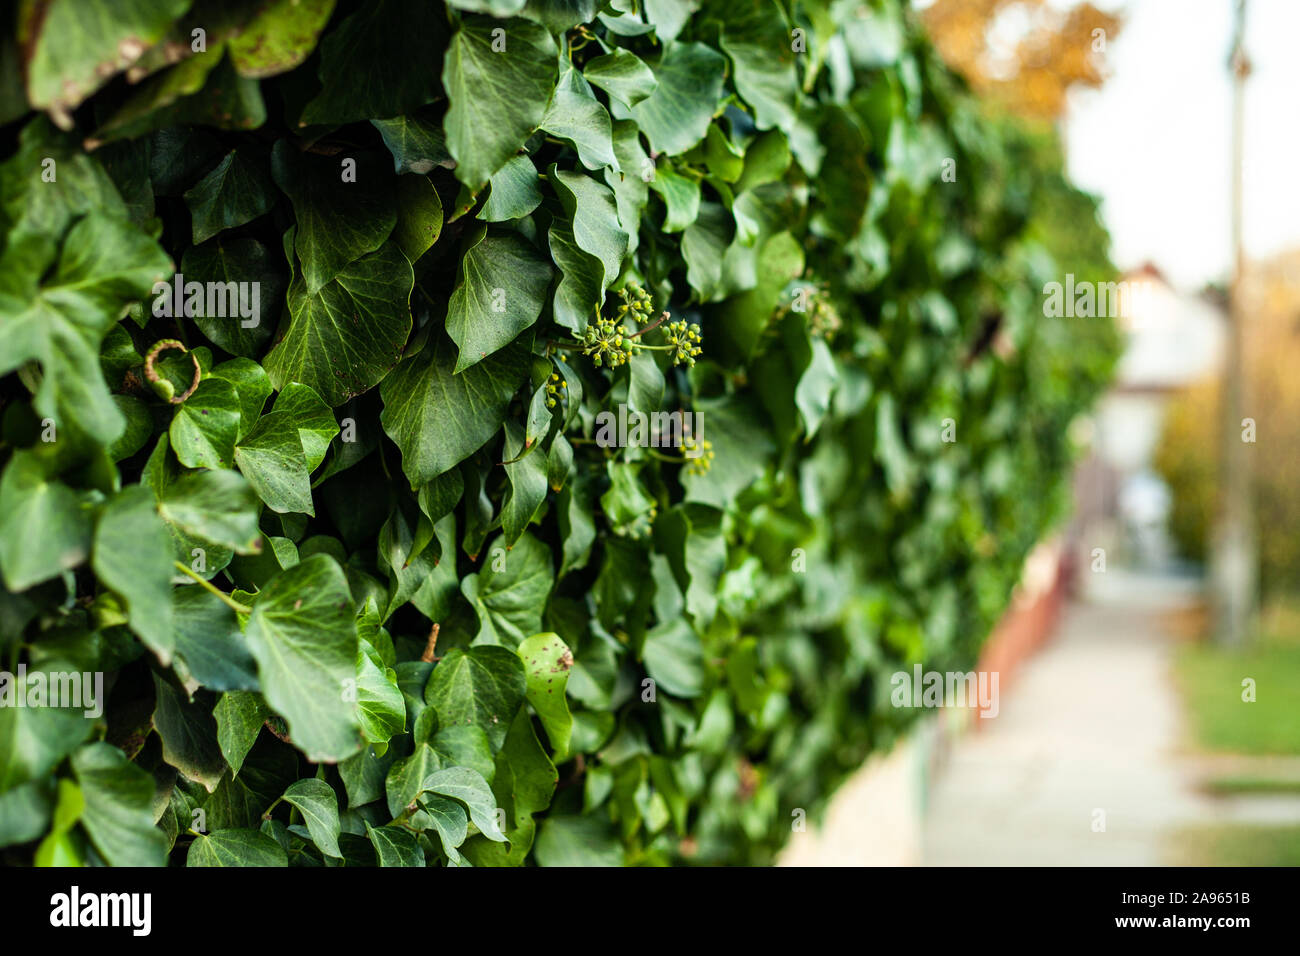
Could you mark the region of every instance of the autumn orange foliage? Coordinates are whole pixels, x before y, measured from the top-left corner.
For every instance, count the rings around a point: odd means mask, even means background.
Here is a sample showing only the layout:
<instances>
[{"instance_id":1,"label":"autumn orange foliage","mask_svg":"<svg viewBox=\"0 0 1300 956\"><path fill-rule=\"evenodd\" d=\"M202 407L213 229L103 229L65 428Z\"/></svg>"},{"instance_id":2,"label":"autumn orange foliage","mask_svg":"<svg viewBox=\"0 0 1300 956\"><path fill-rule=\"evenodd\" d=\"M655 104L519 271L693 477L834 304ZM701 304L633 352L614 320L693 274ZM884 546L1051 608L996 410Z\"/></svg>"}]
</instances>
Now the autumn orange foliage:
<instances>
[{"instance_id":1,"label":"autumn orange foliage","mask_svg":"<svg viewBox=\"0 0 1300 956\"><path fill-rule=\"evenodd\" d=\"M1104 57L1107 45L1119 33L1121 20L1085 2L1064 10L1037 0L937 0L922 13L923 21L942 59L964 76L978 93L999 103L1015 114L1035 119L1054 120L1064 112L1068 90L1076 86L1096 88L1105 80Z\"/></svg>"}]
</instances>

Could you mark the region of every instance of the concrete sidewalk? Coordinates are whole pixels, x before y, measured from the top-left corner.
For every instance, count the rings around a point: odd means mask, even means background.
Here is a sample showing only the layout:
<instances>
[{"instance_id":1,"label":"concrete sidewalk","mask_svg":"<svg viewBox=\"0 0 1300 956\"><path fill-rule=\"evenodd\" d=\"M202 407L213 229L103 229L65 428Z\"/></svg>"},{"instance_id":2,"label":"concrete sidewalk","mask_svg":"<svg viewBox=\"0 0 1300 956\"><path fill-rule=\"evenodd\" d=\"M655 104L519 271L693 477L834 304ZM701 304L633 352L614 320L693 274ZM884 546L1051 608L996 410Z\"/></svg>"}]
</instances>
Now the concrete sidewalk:
<instances>
[{"instance_id":1,"label":"concrete sidewalk","mask_svg":"<svg viewBox=\"0 0 1300 956\"><path fill-rule=\"evenodd\" d=\"M1168 833L1179 826L1222 818L1210 800L1196 792L1192 765L1178 753L1186 741L1171 672L1172 640L1162 626L1162 614L1185 603L1189 593L1180 581L1137 581L1117 575L1100 593L1066 608L1057 637L1019 670L1013 685L1001 692L1001 714L956 740L934 777L923 833L923 862L932 865L1157 865L1167 862Z\"/></svg>"}]
</instances>

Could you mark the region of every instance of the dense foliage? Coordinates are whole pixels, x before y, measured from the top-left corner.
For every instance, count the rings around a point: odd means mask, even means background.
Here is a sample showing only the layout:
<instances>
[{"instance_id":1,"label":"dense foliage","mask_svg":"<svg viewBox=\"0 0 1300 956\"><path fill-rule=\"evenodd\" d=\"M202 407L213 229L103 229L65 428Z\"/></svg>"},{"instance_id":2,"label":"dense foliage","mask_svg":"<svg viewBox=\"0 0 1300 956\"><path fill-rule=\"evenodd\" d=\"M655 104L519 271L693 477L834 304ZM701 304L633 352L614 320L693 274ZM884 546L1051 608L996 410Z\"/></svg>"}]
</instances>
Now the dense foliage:
<instances>
[{"instance_id":1,"label":"dense foliage","mask_svg":"<svg viewBox=\"0 0 1300 956\"><path fill-rule=\"evenodd\" d=\"M1063 182L1058 157L1012 125L983 117L893 0L612 0L374 0L25 0L0 59L0 117L13 137L0 173L0 573L0 665L29 681L70 671L105 674L103 715L75 707L0 707L0 846L9 861L133 864L565 864L765 861L871 750L888 745L916 714L890 708L888 674L901 667L965 668L1008 600L1027 551L1060 510L1070 422L1099 389L1114 355L1107 324L1042 317L1041 287L1067 268L1051 252L1105 261L1093 204ZM599 413L688 411L691 429L672 447L604 448ZM1066 249L1052 216L1083 217Z\"/></svg>"}]
</instances>

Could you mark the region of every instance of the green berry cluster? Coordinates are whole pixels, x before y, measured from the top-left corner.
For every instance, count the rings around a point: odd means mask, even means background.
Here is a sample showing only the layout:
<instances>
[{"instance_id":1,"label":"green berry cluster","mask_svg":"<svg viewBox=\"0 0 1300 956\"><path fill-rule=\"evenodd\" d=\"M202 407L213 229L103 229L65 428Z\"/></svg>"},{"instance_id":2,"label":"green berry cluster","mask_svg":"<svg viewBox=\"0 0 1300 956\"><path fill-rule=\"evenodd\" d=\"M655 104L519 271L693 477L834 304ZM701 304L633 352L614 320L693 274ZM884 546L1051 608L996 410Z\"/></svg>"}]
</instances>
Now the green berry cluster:
<instances>
[{"instance_id":1,"label":"green berry cluster","mask_svg":"<svg viewBox=\"0 0 1300 956\"><path fill-rule=\"evenodd\" d=\"M628 522L613 528L616 534L636 540L648 538L653 530L653 525L658 513L657 506L652 503L647 511L637 515Z\"/></svg>"},{"instance_id":2,"label":"green berry cluster","mask_svg":"<svg viewBox=\"0 0 1300 956\"><path fill-rule=\"evenodd\" d=\"M687 474L698 475L706 474L710 469L715 455L712 444L708 439L697 439L691 435L684 435L682 442L682 450L685 456L686 463L684 469Z\"/></svg>"},{"instance_id":3,"label":"green berry cluster","mask_svg":"<svg viewBox=\"0 0 1300 956\"><path fill-rule=\"evenodd\" d=\"M638 348L638 342L626 334L621 318L616 319L600 317L594 324L589 324L582 336L582 350L584 354L590 356L597 367L604 365L615 368L625 364Z\"/></svg>"},{"instance_id":4,"label":"green berry cluster","mask_svg":"<svg viewBox=\"0 0 1300 956\"><path fill-rule=\"evenodd\" d=\"M701 329L697 324L671 320L671 314L665 310L653 323L649 321L654 309L650 295L634 281L629 281L619 293L622 301L613 317L597 316L594 323L588 325L577 344L585 355L591 357L595 365L616 368L625 364L634 355L643 350L668 352L674 365L694 366L696 356L701 354ZM649 344L642 336L662 328L664 339L662 344ZM638 327L637 331L629 331L628 318Z\"/></svg>"},{"instance_id":5,"label":"green berry cluster","mask_svg":"<svg viewBox=\"0 0 1300 956\"><path fill-rule=\"evenodd\" d=\"M633 280L629 280L620 294L623 301L616 312L616 318L620 320L626 317L631 317L638 326L644 325L650 318L654 311L653 305L649 293Z\"/></svg>"},{"instance_id":6,"label":"green berry cluster","mask_svg":"<svg viewBox=\"0 0 1300 956\"><path fill-rule=\"evenodd\" d=\"M673 364L693 367L695 363L695 356L701 354L701 330L697 324L680 321L673 321L666 326L665 337L667 343L672 346L671 355Z\"/></svg>"},{"instance_id":7,"label":"green berry cluster","mask_svg":"<svg viewBox=\"0 0 1300 956\"><path fill-rule=\"evenodd\" d=\"M829 293L829 285L825 282L810 282L806 280L798 280L787 286L786 300L775 310L773 326L785 319L793 311L803 315L810 335L830 341L842 326L842 319Z\"/></svg>"},{"instance_id":8,"label":"green berry cluster","mask_svg":"<svg viewBox=\"0 0 1300 956\"><path fill-rule=\"evenodd\" d=\"M567 395L567 381L563 380L558 373L552 373L546 387L546 395L547 393L546 406L549 408L555 408L558 402L562 402Z\"/></svg>"},{"instance_id":9,"label":"green berry cluster","mask_svg":"<svg viewBox=\"0 0 1300 956\"><path fill-rule=\"evenodd\" d=\"M827 294L818 294L813 298L811 312L808 319L809 331L811 335L830 341L842 326L842 320L837 310Z\"/></svg>"}]
</instances>

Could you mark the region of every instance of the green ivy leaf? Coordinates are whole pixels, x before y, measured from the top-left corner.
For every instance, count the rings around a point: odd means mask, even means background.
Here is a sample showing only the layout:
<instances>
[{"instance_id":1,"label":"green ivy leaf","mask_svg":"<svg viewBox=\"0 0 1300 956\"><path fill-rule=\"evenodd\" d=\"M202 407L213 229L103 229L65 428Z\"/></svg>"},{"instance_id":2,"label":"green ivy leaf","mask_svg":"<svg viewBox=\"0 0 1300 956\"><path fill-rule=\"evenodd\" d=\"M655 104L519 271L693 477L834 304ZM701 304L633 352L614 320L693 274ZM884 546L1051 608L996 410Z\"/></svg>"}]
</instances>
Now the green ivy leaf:
<instances>
[{"instance_id":1,"label":"green ivy leaf","mask_svg":"<svg viewBox=\"0 0 1300 956\"><path fill-rule=\"evenodd\" d=\"M718 298L723 290L722 286L724 259L734 236L734 219L721 204L702 202L695 220L683 233L681 251L687 265L687 280L700 302L708 302Z\"/></svg>"},{"instance_id":2,"label":"green ivy leaf","mask_svg":"<svg viewBox=\"0 0 1300 956\"><path fill-rule=\"evenodd\" d=\"M712 442L715 455L710 468L703 474L687 474L682 478L687 491L686 500L710 505L725 510L734 502L738 494L760 476L775 448L772 438L759 426L753 397L739 395L724 399L696 403L695 411L699 418L699 436Z\"/></svg>"},{"instance_id":3,"label":"green ivy leaf","mask_svg":"<svg viewBox=\"0 0 1300 956\"><path fill-rule=\"evenodd\" d=\"M591 170L599 170L607 166L617 169L619 165L612 148L612 133L610 116L603 105L596 99L589 85L573 67L565 67L540 125L541 129L572 145L584 166Z\"/></svg>"},{"instance_id":4,"label":"green ivy leaf","mask_svg":"<svg viewBox=\"0 0 1300 956\"><path fill-rule=\"evenodd\" d=\"M233 471L201 471L184 476L163 490L159 504L159 511L162 517L183 532L241 554L255 554L262 548L257 516L258 500L254 490L243 476Z\"/></svg>"},{"instance_id":5,"label":"green ivy leaf","mask_svg":"<svg viewBox=\"0 0 1300 956\"><path fill-rule=\"evenodd\" d=\"M612 53L592 58L583 65L583 75L588 82L600 88L630 107L634 106L652 94L658 85L654 72L638 57L628 50L616 47Z\"/></svg>"},{"instance_id":6,"label":"green ivy leaf","mask_svg":"<svg viewBox=\"0 0 1300 956\"><path fill-rule=\"evenodd\" d=\"M612 193L607 187L585 174L558 169L552 164L551 177L556 193L572 225L573 235L578 247L596 259L604 267L600 289L602 297L605 289L619 276L628 246L628 235L619 223L616 204Z\"/></svg>"},{"instance_id":7,"label":"green ivy leaf","mask_svg":"<svg viewBox=\"0 0 1300 956\"><path fill-rule=\"evenodd\" d=\"M53 786L46 780L38 780L0 792L0 847L7 847L39 839L50 827L53 804L51 793ZM74 786L70 781L59 781L60 798L65 785Z\"/></svg>"},{"instance_id":8,"label":"green ivy leaf","mask_svg":"<svg viewBox=\"0 0 1300 956\"><path fill-rule=\"evenodd\" d=\"M396 173L430 174L437 167L455 168L455 163L446 147L446 138L440 123L435 115L425 109L409 115L385 119L371 119L393 157Z\"/></svg>"},{"instance_id":9,"label":"green ivy leaf","mask_svg":"<svg viewBox=\"0 0 1300 956\"><path fill-rule=\"evenodd\" d=\"M573 722L565 694L570 670L575 662L570 649L554 631L530 636L519 645L517 652L524 664L527 682L527 700L537 712L558 760L567 755Z\"/></svg>"},{"instance_id":10,"label":"green ivy leaf","mask_svg":"<svg viewBox=\"0 0 1300 956\"><path fill-rule=\"evenodd\" d=\"M250 130L262 126L266 120L266 109L258 82L237 74L229 59L215 51L210 55L189 57L167 70L145 80L137 89L94 133L94 141L107 142L138 137L173 126L208 126L229 130Z\"/></svg>"},{"instance_id":11,"label":"green ivy leaf","mask_svg":"<svg viewBox=\"0 0 1300 956\"><path fill-rule=\"evenodd\" d=\"M426 867L425 855L416 835L400 825L389 825L381 827L372 827L367 821L366 833L375 849L381 867Z\"/></svg>"},{"instance_id":12,"label":"green ivy leaf","mask_svg":"<svg viewBox=\"0 0 1300 956\"><path fill-rule=\"evenodd\" d=\"M297 277L289 287L288 304L291 320L285 336L263 362L274 385L280 390L297 381L309 386L331 406L337 406L379 383L399 361L412 325L408 302L414 279L411 266L395 245L390 243L371 254L349 264L317 292L309 294L307 285Z\"/></svg>"},{"instance_id":13,"label":"green ivy leaf","mask_svg":"<svg viewBox=\"0 0 1300 956\"><path fill-rule=\"evenodd\" d=\"M764 241L758 257L757 281L754 288L730 297L720 305L717 312L720 337L734 354L745 360L751 358L759 345L760 339L777 307L787 282L802 272L804 267L803 249L789 232L780 232Z\"/></svg>"},{"instance_id":14,"label":"green ivy leaf","mask_svg":"<svg viewBox=\"0 0 1300 956\"><path fill-rule=\"evenodd\" d=\"M335 0L270 0L260 6L258 12L226 43L232 63L241 76L261 79L287 72L305 61L315 49L317 40L335 7Z\"/></svg>"},{"instance_id":15,"label":"green ivy leaf","mask_svg":"<svg viewBox=\"0 0 1300 956\"><path fill-rule=\"evenodd\" d=\"M535 447L525 455L524 427L509 421L505 425L506 436L505 453L508 464L504 466L511 491L501 511L502 537L507 548L513 548L531 523L547 494L547 460L544 454Z\"/></svg>"},{"instance_id":16,"label":"green ivy leaf","mask_svg":"<svg viewBox=\"0 0 1300 956\"><path fill-rule=\"evenodd\" d=\"M421 785L427 776L441 767L441 761L438 755L427 743L421 742L416 745L411 755L395 762L388 773L385 784L387 803L390 814L394 817L398 817L415 802L421 791Z\"/></svg>"},{"instance_id":17,"label":"green ivy leaf","mask_svg":"<svg viewBox=\"0 0 1300 956\"><path fill-rule=\"evenodd\" d=\"M356 161L356 182L343 181L343 160L298 152L286 139L276 143L272 153L272 170L276 184L291 200L296 220L294 245L305 286L299 293L300 298L312 297L359 259L380 249L396 224L392 177L382 170L373 155L366 152L350 158ZM357 272L351 271L354 285Z\"/></svg>"},{"instance_id":18,"label":"green ivy leaf","mask_svg":"<svg viewBox=\"0 0 1300 956\"><path fill-rule=\"evenodd\" d=\"M321 779L308 778L296 782L286 789L283 795L285 801L300 810L313 841L326 855L337 858L343 855L339 848L340 822L337 798L333 789Z\"/></svg>"},{"instance_id":19,"label":"green ivy leaf","mask_svg":"<svg viewBox=\"0 0 1300 956\"><path fill-rule=\"evenodd\" d=\"M694 223L699 213L701 193L699 183L695 180L678 174L669 165L665 164L657 169L649 185L663 200L666 208L666 215L663 226L664 231L669 233L678 232L685 229Z\"/></svg>"},{"instance_id":20,"label":"green ivy leaf","mask_svg":"<svg viewBox=\"0 0 1300 956\"><path fill-rule=\"evenodd\" d=\"M557 782L557 771L535 735L531 718L526 708L520 708L510 726L503 745L497 756L497 769L492 783L497 805L506 813L508 846L485 839L473 838L464 847L465 854L477 865L520 865L532 847L536 826L533 815L549 807Z\"/></svg>"},{"instance_id":21,"label":"green ivy leaf","mask_svg":"<svg viewBox=\"0 0 1300 956\"><path fill-rule=\"evenodd\" d=\"M706 631L717 612L719 579L726 565L727 549L722 527L722 514L720 510L699 505L678 506L662 516L655 526L656 544L668 560L683 596L685 609L699 632Z\"/></svg>"},{"instance_id":22,"label":"green ivy leaf","mask_svg":"<svg viewBox=\"0 0 1300 956\"><path fill-rule=\"evenodd\" d=\"M459 352L453 372L458 375L509 344L536 322L541 313L551 276L551 268L529 244L516 236L487 237L481 231L479 236L470 242L462 261L460 280L448 303L446 321L447 334L458 344Z\"/></svg>"},{"instance_id":23,"label":"green ivy leaf","mask_svg":"<svg viewBox=\"0 0 1300 956\"><path fill-rule=\"evenodd\" d=\"M40 18L32 18L33 35L26 41L25 70L28 99L34 108L49 110L64 126L72 125L67 115L114 74L130 65L146 48L161 40L173 20L183 15L193 0L103 0L89 5L65 0L56 0L42 9Z\"/></svg>"},{"instance_id":24,"label":"green ivy leaf","mask_svg":"<svg viewBox=\"0 0 1300 956\"><path fill-rule=\"evenodd\" d=\"M654 164L646 153L636 123L630 120L616 120L613 124L613 146L621 171L616 173L608 167L603 173L604 181L614 191L620 224L629 236L628 253L636 251L639 245L639 227L642 210L646 203L648 194L647 180L654 177Z\"/></svg>"},{"instance_id":25,"label":"green ivy leaf","mask_svg":"<svg viewBox=\"0 0 1300 956\"><path fill-rule=\"evenodd\" d=\"M241 424L241 406L236 388L229 382L219 378L211 377L202 381L191 396L175 410L169 430L170 443L178 459L184 467L215 469L226 468L232 465L235 446Z\"/></svg>"},{"instance_id":26,"label":"green ivy leaf","mask_svg":"<svg viewBox=\"0 0 1300 956\"><path fill-rule=\"evenodd\" d=\"M298 125L326 124L337 125L380 117L401 116L437 98L438 55L446 46L445 29L438 9L422 0L376 0L361 7L342 20L321 42L319 73L323 89L305 108Z\"/></svg>"},{"instance_id":27,"label":"green ivy leaf","mask_svg":"<svg viewBox=\"0 0 1300 956\"><path fill-rule=\"evenodd\" d=\"M466 807L471 820L488 839L500 842L506 841L506 836L499 828L496 821L496 800L491 789L480 773L467 767L451 767L436 771L425 778L421 785L422 790L452 798Z\"/></svg>"},{"instance_id":28,"label":"green ivy leaf","mask_svg":"<svg viewBox=\"0 0 1300 956\"><path fill-rule=\"evenodd\" d=\"M155 785L149 775L129 762L119 749L101 742L86 745L74 753L70 761L73 773L85 799L81 822L96 849L111 866L165 866L167 847L163 833L154 826L151 808Z\"/></svg>"},{"instance_id":29,"label":"green ivy leaf","mask_svg":"<svg viewBox=\"0 0 1300 956\"><path fill-rule=\"evenodd\" d=\"M221 363L210 371L211 378L227 381L236 388L240 414L238 437L240 440L250 432L260 417L266 401L273 391L269 377L261 365L247 358L234 358Z\"/></svg>"},{"instance_id":30,"label":"green ivy leaf","mask_svg":"<svg viewBox=\"0 0 1300 956\"><path fill-rule=\"evenodd\" d=\"M703 693L705 674L702 648L698 637L686 621L678 618L663 623L647 632L643 648L643 655L647 673L667 692L676 696L688 698L696 697Z\"/></svg>"},{"instance_id":31,"label":"green ivy leaf","mask_svg":"<svg viewBox=\"0 0 1300 956\"><path fill-rule=\"evenodd\" d=\"M79 565L90 555L93 521L86 498L46 473L46 466L34 451L19 450L13 454L0 479L0 565L6 587L13 591L21 591Z\"/></svg>"},{"instance_id":32,"label":"green ivy leaf","mask_svg":"<svg viewBox=\"0 0 1300 956\"><path fill-rule=\"evenodd\" d=\"M284 849L271 837L254 829L220 829L210 834L197 836L190 846L187 856L187 867L284 867L288 865L287 855Z\"/></svg>"},{"instance_id":33,"label":"green ivy leaf","mask_svg":"<svg viewBox=\"0 0 1300 956\"><path fill-rule=\"evenodd\" d=\"M227 290L224 309L214 309L215 315L207 316L207 297L187 314L212 343L233 354L257 358L271 335L285 285L267 248L255 239L219 237L200 246L191 246L183 255L181 270L187 284L192 281L202 283L207 288ZM228 294L233 287L237 294Z\"/></svg>"},{"instance_id":34,"label":"green ivy leaf","mask_svg":"<svg viewBox=\"0 0 1300 956\"><path fill-rule=\"evenodd\" d=\"M548 547L531 535L525 533L510 551L502 550L497 541L489 551L492 560L479 574L466 576L461 583L461 590L478 615L479 630L474 642L480 644L497 644L515 647L526 637L540 630L542 614L554 581L552 558Z\"/></svg>"},{"instance_id":35,"label":"green ivy leaf","mask_svg":"<svg viewBox=\"0 0 1300 956\"><path fill-rule=\"evenodd\" d=\"M628 235L621 226L613 193L606 187L583 174L560 170L553 165L550 171L551 180L568 219L554 218L549 233L550 251L564 274L554 296L555 321L578 334L585 329L589 319L603 303L606 289L620 274L622 261L628 250Z\"/></svg>"},{"instance_id":36,"label":"green ivy leaf","mask_svg":"<svg viewBox=\"0 0 1300 956\"><path fill-rule=\"evenodd\" d=\"M495 762L491 745L486 734L481 727L473 725L452 725L438 730L430 740L430 744L441 757L444 765L468 767L477 771L488 781L492 780L495 770Z\"/></svg>"},{"instance_id":37,"label":"green ivy leaf","mask_svg":"<svg viewBox=\"0 0 1300 956\"><path fill-rule=\"evenodd\" d=\"M84 741L94 728L95 717L85 717L86 709L48 706L36 707L0 707L0 795L14 787L43 778ZM27 687L19 685L16 674L7 673L0 677L0 692L7 696L26 692L36 681L44 680L46 688L54 683L58 664L49 667L29 665L27 669ZM97 703L102 706L104 702L101 698Z\"/></svg>"},{"instance_id":38,"label":"green ivy leaf","mask_svg":"<svg viewBox=\"0 0 1300 956\"><path fill-rule=\"evenodd\" d=\"M463 17L445 55L441 80L451 102L444 121L448 148L457 163L456 178L475 192L515 154L529 135L541 124L556 81L557 50L550 33L541 26L521 19L500 20L471 15Z\"/></svg>"},{"instance_id":39,"label":"green ivy leaf","mask_svg":"<svg viewBox=\"0 0 1300 956\"><path fill-rule=\"evenodd\" d=\"M210 694L202 692L192 701L183 690L174 686L156 671L153 675L155 694L155 706L152 721L161 741L164 761L190 779L199 782L209 793L214 790L226 769L226 763L217 739L217 729L212 710L214 702Z\"/></svg>"},{"instance_id":40,"label":"green ivy leaf","mask_svg":"<svg viewBox=\"0 0 1300 956\"><path fill-rule=\"evenodd\" d=\"M409 262L415 263L439 239L444 221L443 209L436 190L428 178L420 175L400 176L397 186L397 196L399 207L398 218L392 238Z\"/></svg>"},{"instance_id":41,"label":"green ivy leaf","mask_svg":"<svg viewBox=\"0 0 1300 956\"><path fill-rule=\"evenodd\" d=\"M172 588L173 611L175 634L175 656L194 679L206 687L215 690L254 690L258 688L255 665L234 612L231 608L204 588L195 586Z\"/></svg>"},{"instance_id":42,"label":"green ivy leaf","mask_svg":"<svg viewBox=\"0 0 1300 956\"><path fill-rule=\"evenodd\" d=\"M217 740L222 754L231 769L232 775L238 775L249 752L256 741L262 727L271 714L260 694L244 691L229 691L221 696L214 708L213 713L217 727Z\"/></svg>"},{"instance_id":43,"label":"green ivy leaf","mask_svg":"<svg viewBox=\"0 0 1300 956\"><path fill-rule=\"evenodd\" d=\"M57 259L53 240L47 235L17 235L0 256L0 375L9 373L28 361L40 362L43 376L34 400L40 416L73 423L93 439L108 445L122 432L124 421L111 399L99 367L97 349L127 303L141 298L172 269L169 261L153 240L127 223L91 212L70 228Z\"/></svg>"},{"instance_id":44,"label":"green ivy leaf","mask_svg":"<svg viewBox=\"0 0 1300 956\"><path fill-rule=\"evenodd\" d=\"M654 92L632 108L632 115L647 137L654 152L675 155L688 151L703 139L722 95L727 62L724 56L702 43L675 43L668 47L653 68L657 83Z\"/></svg>"},{"instance_id":45,"label":"green ivy leaf","mask_svg":"<svg viewBox=\"0 0 1300 956\"><path fill-rule=\"evenodd\" d=\"M871 186L871 176L867 160L868 138L861 124L851 111L836 105L827 105L821 110L820 137L826 148L826 158L820 169L821 203L814 217L814 228L834 240L847 241L856 235L866 209Z\"/></svg>"},{"instance_id":46,"label":"green ivy leaf","mask_svg":"<svg viewBox=\"0 0 1300 956\"><path fill-rule=\"evenodd\" d=\"M437 831L444 851L449 857L453 857L453 850L463 844L468 834L468 816L462 804L452 799L436 795L424 795L420 801L421 812L420 821Z\"/></svg>"},{"instance_id":47,"label":"green ivy leaf","mask_svg":"<svg viewBox=\"0 0 1300 956\"><path fill-rule=\"evenodd\" d=\"M146 487L135 485L125 488L106 504L96 527L92 563L96 574L105 585L123 597L127 605L131 628L165 665L170 662L174 644L171 586L172 565L170 541L153 496Z\"/></svg>"},{"instance_id":48,"label":"green ivy leaf","mask_svg":"<svg viewBox=\"0 0 1300 956\"><path fill-rule=\"evenodd\" d=\"M235 448L234 461L265 504L275 512L315 514L311 490L310 475L322 462L330 442L340 431L331 411L308 386L294 383L286 386L277 398L271 412L262 417L254 428Z\"/></svg>"},{"instance_id":49,"label":"green ivy leaf","mask_svg":"<svg viewBox=\"0 0 1300 956\"><path fill-rule=\"evenodd\" d=\"M384 407L381 418L384 430L402 452L402 467L412 487L422 486L464 461L500 431L509 399L527 375L530 343L517 341L497 351L459 374L454 373L455 349L452 343L438 336L416 354L405 359L385 380L381 388Z\"/></svg>"},{"instance_id":50,"label":"green ivy leaf","mask_svg":"<svg viewBox=\"0 0 1300 956\"><path fill-rule=\"evenodd\" d=\"M406 710L402 695L397 685L395 672L384 666L377 652L363 639L358 649L357 664L357 710L363 736L381 756L385 751L388 741L405 730Z\"/></svg>"},{"instance_id":51,"label":"green ivy leaf","mask_svg":"<svg viewBox=\"0 0 1300 956\"><path fill-rule=\"evenodd\" d=\"M753 108L758 129L787 129L794 124L798 92L798 86L789 24L780 5L772 0L715 0L705 8L705 15L715 15L721 24L721 47L733 62L735 86L742 99Z\"/></svg>"},{"instance_id":52,"label":"green ivy leaf","mask_svg":"<svg viewBox=\"0 0 1300 956\"><path fill-rule=\"evenodd\" d=\"M448 652L435 668L425 689L425 702L436 710L439 726L472 725L482 729L496 751L502 746L509 725L525 696L526 682L523 665L514 653L504 648L489 646L475 646L465 651L454 649Z\"/></svg>"},{"instance_id":53,"label":"green ivy leaf","mask_svg":"<svg viewBox=\"0 0 1300 956\"><path fill-rule=\"evenodd\" d=\"M275 202L275 188L267 171L245 151L232 150L212 171L183 195L191 213L193 244L198 244L224 230L241 226L268 212Z\"/></svg>"},{"instance_id":54,"label":"green ivy leaf","mask_svg":"<svg viewBox=\"0 0 1300 956\"><path fill-rule=\"evenodd\" d=\"M500 222L522 218L532 212L542 201L542 194L538 185L540 181L536 168L528 156L516 156L508 161L491 176L489 196L478 214L479 219L489 222Z\"/></svg>"},{"instance_id":55,"label":"green ivy leaf","mask_svg":"<svg viewBox=\"0 0 1300 956\"><path fill-rule=\"evenodd\" d=\"M362 746L354 702L347 700L347 690L355 683L357 642L353 601L343 571L333 559L323 554L313 554L297 565L275 576L255 598L246 632L250 649L257 662L262 691L269 705L287 720L291 740L313 761L335 762L352 754Z\"/></svg>"},{"instance_id":56,"label":"green ivy leaf","mask_svg":"<svg viewBox=\"0 0 1300 956\"><path fill-rule=\"evenodd\" d=\"M623 849L611 824L597 816L573 816L551 815L543 822L535 850L538 865L561 867L617 867L625 865Z\"/></svg>"}]
</instances>

